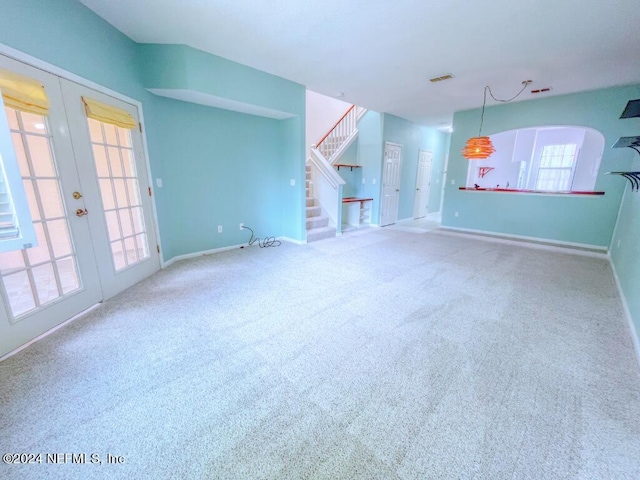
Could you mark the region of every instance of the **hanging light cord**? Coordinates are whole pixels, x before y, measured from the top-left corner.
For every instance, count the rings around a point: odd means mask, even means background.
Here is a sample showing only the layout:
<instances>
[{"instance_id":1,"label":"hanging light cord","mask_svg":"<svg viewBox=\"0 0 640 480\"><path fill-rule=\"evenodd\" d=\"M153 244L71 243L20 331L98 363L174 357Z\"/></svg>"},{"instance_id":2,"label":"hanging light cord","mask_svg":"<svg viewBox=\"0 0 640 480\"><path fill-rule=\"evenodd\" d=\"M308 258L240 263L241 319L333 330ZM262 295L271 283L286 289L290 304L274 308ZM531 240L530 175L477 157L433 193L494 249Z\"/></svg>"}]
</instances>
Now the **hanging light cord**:
<instances>
[{"instance_id":1,"label":"hanging light cord","mask_svg":"<svg viewBox=\"0 0 640 480\"><path fill-rule=\"evenodd\" d=\"M523 83L523 87L516 95L509 99L499 99L494 96L489 85L485 86L484 91L483 105L482 109L480 126L478 135L480 138L483 124L485 108L487 96L487 90L491 96L496 102L506 103L510 102L520 96L532 82L531 80L526 80L521 83Z\"/></svg>"}]
</instances>

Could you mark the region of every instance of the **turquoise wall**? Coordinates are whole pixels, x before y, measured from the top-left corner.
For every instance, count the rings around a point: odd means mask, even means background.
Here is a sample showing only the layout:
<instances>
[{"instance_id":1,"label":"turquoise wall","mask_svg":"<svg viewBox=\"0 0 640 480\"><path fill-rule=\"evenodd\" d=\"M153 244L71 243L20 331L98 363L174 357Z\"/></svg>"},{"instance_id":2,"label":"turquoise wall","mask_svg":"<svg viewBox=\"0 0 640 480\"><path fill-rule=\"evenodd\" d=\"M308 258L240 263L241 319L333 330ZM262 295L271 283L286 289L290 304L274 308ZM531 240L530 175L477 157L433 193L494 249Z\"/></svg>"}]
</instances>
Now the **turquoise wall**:
<instances>
[{"instance_id":1,"label":"turquoise wall","mask_svg":"<svg viewBox=\"0 0 640 480\"><path fill-rule=\"evenodd\" d=\"M361 185L359 196L366 198L373 198L371 213L371 224L379 224L380 200L381 191L380 182L382 169L383 147L383 114L368 110L358 123L358 164L362 165L361 174ZM362 185L362 179L366 182Z\"/></svg>"},{"instance_id":2,"label":"turquoise wall","mask_svg":"<svg viewBox=\"0 0 640 480\"><path fill-rule=\"evenodd\" d=\"M610 248L610 256L619 280L620 286L624 294L637 333L640 334L640 192L632 192L628 181L624 180L626 187L617 223ZM640 171L640 157L630 149L624 149L629 156L635 157L635 161L629 171ZM640 119L628 119L624 120L635 128L636 133L640 133ZM618 182L623 182L622 178L618 177Z\"/></svg>"},{"instance_id":3,"label":"turquoise wall","mask_svg":"<svg viewBox=\"0 0 640 480\"><path fill-rule=\"evenodd\" d=\"M619 178L603 175L607 171L629 168L627 152L609 148L619 136L632 135L637 133L629 123L618 119L628 100L640 97L640 85L633 85L487 107L482 134L488 135L512 129L545 125L569 125L591 127L601 132L605 138L605 149L599 174L596 183L596 190L606 191L605 196L590 198L458 191L458 187L465 185L469 163L460 153L467 139L477 135L480 118L480 109L455 113L442 221L444 226L532 237L604 247L610 244L624 187Z\"/></svg>"},{"instance_id":4,"label":"turquoise wall","mask_svg":"<svg viewBox=\"0 0 640 480\"><path fill-rule=\"evenodd\" d=\"M415 124L402 118L389 114L384 114L383 141L402 144L402 174L399 203L398 220L413 218L413 211L415 195L417 169L419 150L425 150L433 152L433 158L430 196L428 212L437 212L440 208L439 201L441 194L439 181L442 177L446 152L447 135L435 129Z\"/></svg>"},{"instance_id":5,"label":"turquoise wall","mask_svg":"<svg viewBox=\"0 0 640 480\"><path fill-rule=\"evenodd\" d=\"M152 175L163 180L164 188L154 188L164 258L241 243L245 240L238 227L239 222L259 226L260 234L304 239L304 124L305 92L302 86L268 74L188 47L169 45L138 45L75 0L44 2L37 0L4 1L0 18L0 42L142 102ZM279 121L171 100L155 96L146 91L146 88L186 88L290 113L296 117ZM210 231L213 224L225 227L222 236ZM206 206L206 212L194 204L194 188L201 206Z\"/></svg>"},{"instance_id":6,"label":"turquoise wall","mask_svg":"<svg viewBox=\"0 0 640 480\"><path fill-rule=\"evenodd\" d=\"M340 168L337 173L347 182L343 186L343 197L362 197L362 168L348 169L350 168ZM354 165L359 165L358 152L358 141L353 142L340 159L339 163Z\"/></svg>"}]
</instances>

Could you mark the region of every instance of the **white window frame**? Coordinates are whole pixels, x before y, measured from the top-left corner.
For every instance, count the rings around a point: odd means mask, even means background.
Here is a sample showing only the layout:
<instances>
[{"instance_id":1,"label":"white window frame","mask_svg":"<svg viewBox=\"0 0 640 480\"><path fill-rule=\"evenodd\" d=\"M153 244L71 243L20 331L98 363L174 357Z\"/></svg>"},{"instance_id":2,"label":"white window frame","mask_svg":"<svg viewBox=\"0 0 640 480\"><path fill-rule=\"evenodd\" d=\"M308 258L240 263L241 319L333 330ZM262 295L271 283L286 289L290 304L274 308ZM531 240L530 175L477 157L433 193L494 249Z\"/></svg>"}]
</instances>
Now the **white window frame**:
<instances>
[{"instance_id":1,"label":"white window frame","mask_svg":"<svg viewBox=\"0 0 640 480\"><path fill-rule=\"evenodd\" d=\"M30 248L37 245L37 240L28 202L24 188L21 174L12 140L3 100L0 91L0 174L4 177L0 180L5 182L8 205L4 209L13 213L13 225L0 229L0 252ZM2 238L2 233L6 234L6 238ZM14 235L11 230L15 229Z\"/></svg>"},{"instance_id":2,"label":"white window frame","mask_svg":"<svg viewBox=\"0 0 640 480\"><path fill-rule=\"evenodd\" d=\"M552 144L544 145L541 151L536 177L535 190L558 191L570 191L572 187L575 170L577 162L576 161L579 155L579 149L577 144L573 143L569 143L565 144ZM545 154L546 149L560 146L564 148L573 145L575 148L572 160L571 167L556 167L542 166L542 160ZM540 174L542 170L547 171L569 171L569 175L566 188L547 189L543 189L537 184L540 180ZM562 156L566 158L566 155Z\"/></svg>"}]
</instances>

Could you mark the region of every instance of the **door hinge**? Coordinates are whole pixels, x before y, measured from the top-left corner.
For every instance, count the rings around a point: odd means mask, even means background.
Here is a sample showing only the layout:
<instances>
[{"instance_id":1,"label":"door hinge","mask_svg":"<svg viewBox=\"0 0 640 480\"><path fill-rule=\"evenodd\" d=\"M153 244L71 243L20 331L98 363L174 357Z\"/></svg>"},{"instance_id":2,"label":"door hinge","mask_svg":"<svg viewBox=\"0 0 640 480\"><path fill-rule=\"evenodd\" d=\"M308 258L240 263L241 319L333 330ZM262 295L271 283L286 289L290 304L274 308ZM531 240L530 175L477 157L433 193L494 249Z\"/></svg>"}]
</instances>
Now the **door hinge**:
<instances>
[{"instance_id":1,"label":"door hinge","mask_svg":"<svg viewBox=\"0 0 640 480\"><path fill-rule=\"evenodd\" d=\"M142 132L142 126L140 122L139 123L139 130L141 134Z\"/></svg>"},{"instance_id":2,"label":"door hinge","mask_svg":"<svg viewBox=\"0 0 640 480\"><path fill-rule=\"evenodd\" d=\"M152 195L152 192L151 187L148 187L148 194L151 198Z\"/></svg>"},{"instance_id":3,"label":"door hinge","mask_svg":"<svg viewBox=\"0 0 640 480\"><path fill-rule=\"evenodd\" d=\"M157 247L157 253L160 253L160 249L159 245L155 246Z\"/></svg>"}]
</instances>

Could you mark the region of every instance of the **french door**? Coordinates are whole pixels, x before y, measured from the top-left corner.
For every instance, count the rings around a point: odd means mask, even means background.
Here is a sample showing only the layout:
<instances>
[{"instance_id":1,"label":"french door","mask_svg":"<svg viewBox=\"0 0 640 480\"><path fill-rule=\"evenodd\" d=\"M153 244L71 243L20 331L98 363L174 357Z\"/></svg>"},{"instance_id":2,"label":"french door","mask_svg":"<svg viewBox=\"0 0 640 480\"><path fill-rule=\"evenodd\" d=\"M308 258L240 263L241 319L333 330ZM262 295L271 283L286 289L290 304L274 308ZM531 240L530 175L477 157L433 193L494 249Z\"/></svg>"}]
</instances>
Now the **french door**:
<instances>
[{"instance_id":1,"label":"french door","mask_svg":"<svg viewBox=\"0 0 640 480\"><path fill-rule=\"evenodd\" d=\"M30 248L0 253L0 357L95 304L112 296L158 270L159 258L149 195L142 195L148 191L149 183L139 130L129 130L88 118L83 108L83 95L122 109L137 119L136 107L0 54L0 68L37 80L44 86L50 105L48 115L42 116L7 107L0 114L6 114L37 238L37 245Z\"/></svg>"}]
</instances>

